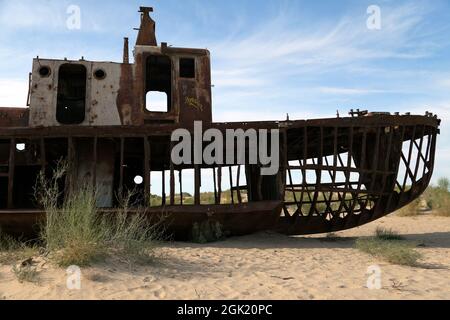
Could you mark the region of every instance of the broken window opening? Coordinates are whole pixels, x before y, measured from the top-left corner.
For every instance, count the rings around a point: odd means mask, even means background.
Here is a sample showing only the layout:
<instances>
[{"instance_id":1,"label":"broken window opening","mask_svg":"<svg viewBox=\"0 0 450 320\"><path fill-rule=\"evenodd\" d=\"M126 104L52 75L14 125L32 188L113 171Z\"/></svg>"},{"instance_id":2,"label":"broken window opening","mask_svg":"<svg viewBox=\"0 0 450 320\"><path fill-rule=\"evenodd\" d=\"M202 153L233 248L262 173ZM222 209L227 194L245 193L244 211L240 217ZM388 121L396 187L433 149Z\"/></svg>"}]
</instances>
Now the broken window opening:
<instances>
[{"instance_id":1,"label":"broken window opening","mask_svg":"<svg viewBox=\"0 0 450 320\"><path fill-rule=\"evenodd\" d=\"M170 112L172 107L172 66L170 58L166 56L152 55L147 58L146 65L146 80L145 103L146 110L150 112Z\"/></svg>"},{"instance_id":2,"label":"broken window opening","mask_svg":"<svg viewBox=\"0 0 450 320\"><path fill-rule=\"evenodd\" d=\"M64 64L59 69L58 86L57 109L57 113L56 115L58 123L70 125L81 124L85 119L87 70L83 65L75 64Z\"/></svg>"},{"instance_id":3,"label":"broken window opening","mask_svg":"<svg viewBox=\"0 0 450 320\"><path fill-rule=\"evenodd\" d=\"M167 112L169 111L168 104L168 97L166 93L165 92L151 91L147 93L146 98L146 110L152 112Z\"/></svg>"}]
</instances>

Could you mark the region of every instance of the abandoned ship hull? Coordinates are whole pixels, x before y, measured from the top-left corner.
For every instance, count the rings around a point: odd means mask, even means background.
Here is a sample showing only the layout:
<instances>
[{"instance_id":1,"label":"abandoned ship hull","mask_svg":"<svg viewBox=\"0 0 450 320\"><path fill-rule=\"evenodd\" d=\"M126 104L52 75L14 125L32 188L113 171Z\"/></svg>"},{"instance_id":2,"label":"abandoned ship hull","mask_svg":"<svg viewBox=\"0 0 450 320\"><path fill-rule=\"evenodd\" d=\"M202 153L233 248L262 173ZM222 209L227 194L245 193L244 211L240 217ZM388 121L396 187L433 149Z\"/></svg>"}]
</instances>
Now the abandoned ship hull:
<instances>
[{"instance_id":1,"label":"abandoned ship hull","mask_svg":"<svg viewBox=\"0 0 450 320\"><path fill-rule=\"evenodd\" d=\"M232 235L241 235L271 229L290 235L297 235L337 231L359 226L387 215L415 200L427 188L433 173L440 119L428 112L423 116L360 112L351 112L351 117L317 120L226 123L214 123L212 115L211 53L206 49L180 48L156 41L155 22L150 16L152 8L140 7L141 23L133 52L134 62L130 61L128 37L124 39L122 62L35 58L29 77L28 109L0 108L0 228L18 234L32 234L43 213L33 196L35 181L42 171L49 178L62 158L68 161L69 168L58 186L62 203L81 185L93 185L98 196L97 205L100 212L117 210L120 206L119 198L128 190L137 190L132 205L145 208L149 218L170 213L166 226L168 231L178 238L187 239L195 226L204 223L219 224L222 230ZM262 175L262 161L238 161L237 157L220 165L208 165L204 162L190 161L195 164L176 165L170 155L175 143L170 140L175 129L185 129L195 134L195 124L200 122L204 131L213 128L223 134L229 129L258 131L257 141L261 141L261 133L277 130L279 168L277 173L270 176ZM246 154L262 150L268 146L253 147L244 139ZM205 202L202 192L212 190L213 197ZM237 149L224 147L223 154L237 153ZM187 195L183 190L193 191L193 195ZM185 174L194 174L189 180Z\"/></svg>"},{"instance_id":2,"label":"abandoned ship hull","mask_svg":"<svg viewBox=\"0 0 450 320\"><path fill-rule=\"evenodd\" d=\"M117 204L113 196L124 190L136 187L144 196L140 205L147 206L147 215L152 216L168 213L166 229L178 239L188 239L195 224L206 222L219 223L225 232L231 235L243 235L265 230L272 230L291 235L298 235L338 231L360 226L394 212L419 197L429 184L433 171L439 120L432 116L369 115L361 117L278 122L231 123L213 124L209 127L224 131L228 129L280 129L280 171L275 177L264 177L257 174L253 165L238 164L227 166L175 166L171 160L171 133L179 127L171 125L132 127L94 127L16 128L0 129L1 169L0 227L6 231L29 233L36 230L36 221L43 213L37 209L32 195L34 183L40 170L50 174L59 159L66 158L78 168L67 175L61 192L68 192L78 182L87 180L101 190L100 210L109 211ZM215 205L203 204L201 198L202 178L206 171L213 175ZM186 169L194 171L194 201L190 204L183 203L183 173ZM223 203L225 176L229 182L231 203ZM162 194L162 203L152 208L149 196L153 193ZM156 173L161 180L162 190L152 190L152 177ZM137 175L144 177L143 185L136 186L132 179ZM22 152L15 147L19 144L27 145Z\"/></svg>"}]
</instances>

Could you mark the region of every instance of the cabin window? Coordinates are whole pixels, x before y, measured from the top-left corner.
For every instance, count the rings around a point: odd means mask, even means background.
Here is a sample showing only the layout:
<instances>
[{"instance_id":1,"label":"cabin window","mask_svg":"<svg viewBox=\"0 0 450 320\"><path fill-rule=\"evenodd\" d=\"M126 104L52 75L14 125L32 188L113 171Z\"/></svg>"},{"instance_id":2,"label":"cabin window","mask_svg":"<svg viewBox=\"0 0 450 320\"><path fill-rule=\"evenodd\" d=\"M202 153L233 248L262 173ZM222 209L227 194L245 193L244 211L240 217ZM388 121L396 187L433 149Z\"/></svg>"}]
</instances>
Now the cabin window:
<instances>
[{"instance_id":1,"label":"cabin window","mask_svg":"<svg viewBox=\"0 0 450 320\"><path fill-rule=\"evenodd\" d=\"M57 121L62 124L73 125L82 123L85 119L86 97L86 88L87 70L83 65L75 64L64 64L59 69L58 85L57 108Z\"/></svg>"},{"instance_id":2,"label":"cabin window","mask_svg":"<svg viewBox=\"0 0 450 320\"><path fill-rule=\"evenodd\" d=\"M195 78L195 60L192 58L181 58L180 61L180 77L183 78Z\"/></svg>"},{"instance_id":3,"label":"cabin window","mask_svg":"<svg viewBox=\"0 0 450 320\"><path fill-rule=\"evenodd\" d=\"M145 107L147 111L154 112L170 112L172 105L172 66L170 58L166 56L152 55L147 58L146 65L146 84Z\"/></svg>"}]
</instances>

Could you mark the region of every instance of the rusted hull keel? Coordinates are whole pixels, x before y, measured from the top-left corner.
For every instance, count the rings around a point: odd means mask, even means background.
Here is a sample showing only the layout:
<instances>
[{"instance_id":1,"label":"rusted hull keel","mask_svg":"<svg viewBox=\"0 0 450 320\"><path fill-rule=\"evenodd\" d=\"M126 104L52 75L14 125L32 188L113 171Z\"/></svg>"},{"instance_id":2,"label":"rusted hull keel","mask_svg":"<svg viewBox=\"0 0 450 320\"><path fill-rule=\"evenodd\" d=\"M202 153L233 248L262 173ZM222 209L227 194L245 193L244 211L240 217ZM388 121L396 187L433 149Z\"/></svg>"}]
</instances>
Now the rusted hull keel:
<instances>
[{"instance_id":1,"label":"rusted hull keel","mask_svg":"<svg viewBox=\"0 0 450 320\"><path fill-rule=\"evenodd\" d=\"M155 224L162 235L168 239L185 240L192 240L195 236L196 228L204 228L205 224L210 228L224 236L240 236L271 229L278 222L282 208L282 202L269 202L250 203L237 205L206 205L201 207L189 206L169 206L162 208L152 208L127 211L130 216L136 214L145 215L148 219L149 224ZM40 210L13 210L15 211L2 210L0 213L0 225L5 233L16 236L22 236L31 239L37 235L42 224L45 223L45 212ZM118 214L113 210L101 210L100 214L107 215Z\"/></svg>"}]
</instances>

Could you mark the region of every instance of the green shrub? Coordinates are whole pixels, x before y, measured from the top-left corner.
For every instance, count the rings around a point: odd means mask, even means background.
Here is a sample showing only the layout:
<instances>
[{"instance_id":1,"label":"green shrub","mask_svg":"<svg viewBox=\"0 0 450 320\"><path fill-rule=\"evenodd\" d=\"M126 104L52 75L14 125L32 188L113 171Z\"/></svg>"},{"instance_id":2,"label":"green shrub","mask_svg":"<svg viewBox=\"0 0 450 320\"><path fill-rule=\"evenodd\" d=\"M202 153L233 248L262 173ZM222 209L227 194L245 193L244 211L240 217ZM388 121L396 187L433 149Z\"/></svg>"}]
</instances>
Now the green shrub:
<instances>
[{"instance_id":1,"label":"green shrub","mask_svg":"<svg viewBox=\"0 0 450 320\"><path fill-rule=\"evenodd\" d=\"M31 257L37 254L37 247L29 242L25 242L21 241L2 232L0 228L0 265L16 263L18 261L26 259Z\"/></svg>"},{"instance_id":2,"label":"green shrub","mask_svg":"<svg viewBox=\"0 0 450 320\"><path fill-rule=\"evenodd\" d=\"M391 240L395 241L396 240L403 240L405 239L396 232L390 229L387 229L379 227L376 230L376 238L380 240L387 240L387 241Z\"/></svg>"},{"instance_id":3,"label":"green shrub","mask_svg":"<svg viewBox=\"0 0 450 320\"><path fill-rule=\"evenodd\" d=\"M399 265L412 266L418 266L418 261L421 257L421 254L414 249L414 245L408 242L398 241L384 240L377 238L366 238L364 239L358 239L356 242L356 248L363 252L367 253L375 257L380 258L390 263Z\"/></svg>"},{"instance_id":4,"label":"green shrub","mask_svg":"<svg viewBox=\"0 0 450 320\"><path fill-rule=\"evenodd\" d=\"M71 265L84 266L109 255L120 256L130 262L146 261L151 258L155 247L155 243L161 236L160 223L154 221L150 223L143 210L136 209L130 212L129 208L131 200L136 193L129 191L123 199L119 199L121 203L120 209L109 215L102 215L96 208L96 192L87 184L79 187L68 195L61 205L57 204L60 197L59 187L68 167L62 161L54 171L52 177L48 179L42 173L38 178L35 188L35 194L36 198L46 211L46 219L41 228L41 238L47 249L52 255L60 266L66 267Z\"/></svg>"}]
</instances>

